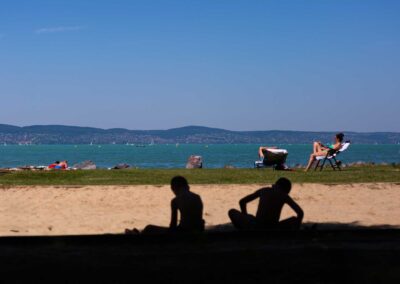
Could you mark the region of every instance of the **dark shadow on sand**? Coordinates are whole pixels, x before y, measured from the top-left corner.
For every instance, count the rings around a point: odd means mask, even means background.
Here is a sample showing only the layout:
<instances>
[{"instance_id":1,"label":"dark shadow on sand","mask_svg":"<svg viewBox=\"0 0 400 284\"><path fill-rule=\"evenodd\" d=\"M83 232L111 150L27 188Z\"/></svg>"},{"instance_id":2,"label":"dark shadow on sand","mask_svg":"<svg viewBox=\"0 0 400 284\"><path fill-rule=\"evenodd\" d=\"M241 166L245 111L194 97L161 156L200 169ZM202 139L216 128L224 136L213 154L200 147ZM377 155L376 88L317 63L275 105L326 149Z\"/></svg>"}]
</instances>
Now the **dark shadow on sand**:
<instances>
[{"instance_id":1,"label":"dark shadow on sand","mask_svg":"<svg viewBox=\"0 0 400 284\"><path fill-rule=\"evenodd\" d=\"M400 283L400 230L387 225L368 227L362 226L354 224L305 224L302 230L294 232L270 231L256 232L219 231L215 229L202 234L187 235L183 234L175 234L148 236L142 235L104 235L41 237L0 237L0 264L3 279L9 279L14 282L27 278L32 280L87 282L129 282L196 283L286 283L290 282L325 283Z\"/></svg>"},{"instance_id":2,"label":"dark shadow on sand","mask_svg":"<svg viewBox=\"0 0 400 284\"><path fill-rule=\"evenodd\" d=\"M302 224L301 231L305 231L312 230L316 231L339 230L351 231L356 230L371 230L390 229L394 230L399 229L400 231L400 226L395 226L387 224L373 225L369 226L363 225L356 221L351 223L329 222L324 223L308 222ZM225 223L227 224L222 224L209 227L208 230L210 232L232 232L236 230L231 223Z\"/></svg>"}]
</instances>

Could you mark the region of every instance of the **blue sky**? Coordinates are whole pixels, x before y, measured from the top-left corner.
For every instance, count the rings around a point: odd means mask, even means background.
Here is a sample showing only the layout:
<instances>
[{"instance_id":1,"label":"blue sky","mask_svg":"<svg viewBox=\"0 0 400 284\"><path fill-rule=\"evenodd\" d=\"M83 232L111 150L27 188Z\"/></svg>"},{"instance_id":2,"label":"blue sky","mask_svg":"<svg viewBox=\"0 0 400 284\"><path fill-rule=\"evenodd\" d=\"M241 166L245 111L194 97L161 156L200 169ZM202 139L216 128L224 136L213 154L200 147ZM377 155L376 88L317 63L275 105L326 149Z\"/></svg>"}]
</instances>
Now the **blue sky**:
<instances>
[{"instance_id":1,"label":"blue sky","mask_svg":"<svg viewBox=\"0 0 400 284\"><path fill-rule=\"evenodd\" d=\"M132 129L163 129L188 125L200 125L237 130L266 130L270 129L307 130L400 131L399 115L400 97L400 1L339 0L227 1L217 0L187 1L90 1L86 0L44 1L15 1L0 2L0 123L19 125L46 124L62 124L100 127L104 128L121 127Z\"/></svg>"}]
</instances>

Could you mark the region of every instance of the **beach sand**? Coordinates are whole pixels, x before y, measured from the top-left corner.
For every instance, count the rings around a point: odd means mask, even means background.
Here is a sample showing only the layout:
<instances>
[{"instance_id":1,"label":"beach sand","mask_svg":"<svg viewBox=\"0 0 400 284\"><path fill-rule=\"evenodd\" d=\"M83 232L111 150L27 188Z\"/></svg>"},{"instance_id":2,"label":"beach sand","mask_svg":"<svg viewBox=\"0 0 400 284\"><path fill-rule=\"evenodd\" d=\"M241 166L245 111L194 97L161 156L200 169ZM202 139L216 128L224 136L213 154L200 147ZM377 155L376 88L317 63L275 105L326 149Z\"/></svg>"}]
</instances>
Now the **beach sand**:
<instances>
[{"instance_id":1,"label":"beach sand","mask_svg":"<svg viewBox=\"0 0 400 284\"><path fill-rule=\"evenodd\" d=\"M0 188L0 235L60 235L122 233L125 228L142 228L149 223L168 226L170 216L170 200L174 197L168 186L116 186L13 186ZM400 227L400 184L383 183L333 185L311 184L295 184L291 194L297 202L301 205L305 212L304 223L324 223L317 226L329 228L329 224L342 223L363 226L376 226L387 225ZM231 208L238 208L239 199L261 187L261 185L192 185L191 190L201 195L204 203L204 216L207 227L231 228L229 226L219 226L229 222L227 211ZM282 218L292 215L288 208L284 208ZM257 203L253 202L249 207L249 212L255 212Z\"/></svg>"}]
</instances>

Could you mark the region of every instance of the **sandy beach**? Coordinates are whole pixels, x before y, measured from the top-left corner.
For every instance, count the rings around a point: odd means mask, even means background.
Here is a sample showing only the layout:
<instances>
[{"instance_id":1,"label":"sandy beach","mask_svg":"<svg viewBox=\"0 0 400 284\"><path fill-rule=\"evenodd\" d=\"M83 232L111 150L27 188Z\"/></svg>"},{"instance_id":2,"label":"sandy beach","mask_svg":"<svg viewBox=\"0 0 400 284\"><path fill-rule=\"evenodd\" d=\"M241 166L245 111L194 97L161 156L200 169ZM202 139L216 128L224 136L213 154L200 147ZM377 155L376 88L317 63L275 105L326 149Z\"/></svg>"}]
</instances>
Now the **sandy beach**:
<instances>
[{"instance_id":1,"label":"sandy beach","mask_svg":"<svg viewBox=\"0 0 400 284\"><path fill-rule=\"evenodd\" d=\"M122 233L125 228L142 228L149 223L168 226L170 215L170 201L173 195L168 186L118 186L21 186L1 187L0 192L0 235L52 235ZM303 208L305 212L305 223L326 223L325 227L334 223L343 223L364 226L379 226L383 225L400 226L400 184L388 183L371 183L365 184L330 185L314 184L295 184L291 194L294 198ZM227 211L231 208L238 208L238 202L241 197L261 187L261 185L192 185L191 190L200 194L204 203L204 217L208 228L223 225L229 222ZM291 215L291 211L285 207L281 218ZM250 205L250 212L255 212L256 202ZM230 226L222 226L225 230Z\"/></svg>"}]
</instances>

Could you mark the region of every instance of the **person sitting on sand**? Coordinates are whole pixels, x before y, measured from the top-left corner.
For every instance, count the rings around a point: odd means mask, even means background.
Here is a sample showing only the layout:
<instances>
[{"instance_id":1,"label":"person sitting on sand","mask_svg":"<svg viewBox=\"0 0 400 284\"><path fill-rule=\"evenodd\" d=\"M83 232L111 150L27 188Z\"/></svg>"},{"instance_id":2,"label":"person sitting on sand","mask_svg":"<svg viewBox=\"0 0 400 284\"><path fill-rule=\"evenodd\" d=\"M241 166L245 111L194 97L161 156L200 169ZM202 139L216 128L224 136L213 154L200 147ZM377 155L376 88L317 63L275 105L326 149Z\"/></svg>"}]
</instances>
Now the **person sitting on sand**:
<instances>
[{"instance_id":1,"label":"person sitting on sand","mask_svg":"<svg viewBox=\"0 0 400 284\"><path fill-rule=\"evenodd\" d=\"M252 230L296 230L300 228L304 214L301 208L289 195L291 188L291 182L285 178L281 178L270 188L262 188L251 194L241 199L239 203L241 210L231 209L228 214L235 228L245 231ZM280 221L280 217L282 209L285 204L291 207L297 215L297 217L293 217ZM259 202L256 216L248 214L246 204L258 198Z\"/></svg>"},{"instance_id":2,"label":"person sitting on sand","mask_svg":"<svg viewBox=\"0 0 400 284\"><path fill-rule=\"evenodd\" d=\"M342 133L337 133L334 138L334 144L328 145L324 145L319 141L315 141L313 144L313 152L310 156L308 164L305 170L306 171L308 171L318 156L326 156L330 150L334 150L337 151L342 147L342 143L344 139L344 134Z\"/></svg>"},{"instance_id":3,"label":"person sitting on sand","mask_svg":"<svg viewBox=\"0 0 400 284\"><path fill-rule=\"evenodd\" d=\"M264 159L264 151L267 151L269 149L279 149L275 146L263 146L259 147L258 155L261 161Z\"/></svg>"},{"instance_id":4,"label":"person sitting on sand","mask_svg":"<svg viewBox=\"0 0 400 284\"><path fill-rule=\"evenodd\" d=\"M169 227L163 227L152 225L146 226L142 232L144 234L150 234L175 233L189 233L204 232L204 221L202 217L203 213L203 204L199 195L191 192L187 180L181 176L177 176L171 179L171 188L176 197L171 202L171 219ZM126 228L125 233L140 233L137 229L130 230ZM180 215L180 221L178 225L178 211Z\"/></svg>"}]
</instances>

